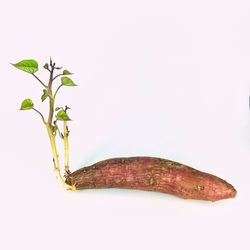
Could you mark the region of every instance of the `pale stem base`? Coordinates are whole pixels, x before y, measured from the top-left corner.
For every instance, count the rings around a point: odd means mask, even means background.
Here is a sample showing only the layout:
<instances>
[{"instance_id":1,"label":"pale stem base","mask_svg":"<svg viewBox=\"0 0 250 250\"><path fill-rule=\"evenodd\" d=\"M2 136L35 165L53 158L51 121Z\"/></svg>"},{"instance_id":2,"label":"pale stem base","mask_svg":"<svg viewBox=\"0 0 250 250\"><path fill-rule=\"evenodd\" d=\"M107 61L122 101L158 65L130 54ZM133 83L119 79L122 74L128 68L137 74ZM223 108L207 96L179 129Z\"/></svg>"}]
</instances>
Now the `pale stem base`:
<instances>
[{"instance_id":1,"label":"pale stem base","mask_svg":"<svg viewBox=\"0 0 250 250\"><path fill-rule=\"evenodd\" d=\"M55 135L53 135L51 127L48 124L47 126L47 130L49 137L51 145L51 147L53 155L54 168L55 174L57 178L63 187L69 190L74 190L77 189L73 186L67 184L63 178L60 171L60 168L58 156L56 145L55 139Z\"/></svg>"}]
</instances>

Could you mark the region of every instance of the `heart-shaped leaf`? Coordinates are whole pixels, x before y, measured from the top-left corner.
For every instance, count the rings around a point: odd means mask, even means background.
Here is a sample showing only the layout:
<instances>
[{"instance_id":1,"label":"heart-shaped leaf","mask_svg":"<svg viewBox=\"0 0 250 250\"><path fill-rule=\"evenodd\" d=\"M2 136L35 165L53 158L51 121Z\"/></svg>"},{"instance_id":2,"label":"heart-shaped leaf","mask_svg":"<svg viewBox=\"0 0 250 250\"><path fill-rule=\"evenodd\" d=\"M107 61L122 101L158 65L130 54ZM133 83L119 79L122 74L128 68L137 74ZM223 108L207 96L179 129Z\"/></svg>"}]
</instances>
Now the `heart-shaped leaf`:
<instances>
[{"instance_id":1,"label":"heart-shaped leaf","mask_svg":"<svg viewBox=\"0 0 250 250\"><path fill-rule=\"evenodd\" d=\"M38 70L38 64L35 60L31 59L26 59L28 60L23 60L15 64L11 64L14 66L19 69L23 71L31 74L37 72Z\"/></svg>"},{"instance_id":2,"label":"heart-shaped leaf","mask_svg":"<svg viewBox=\"0 0 250 250\"><path fill-rule=\"evenodd\" d=\"M27 98L28 99L23 100L23 102L22 102L20 110L28 110L33 108L34 106L33 101L31 99Z\"/></svg>"},{"instance_id":3,"label":"heart-shaped leaf","mask_svg":"<svg viewBox=\"0 0 250 250\"><path fill-rule=\"evenodd\" d=\"M48 96L48 91L45 89L43 89L43 95L41 97L42 103Z\"/></svg>"},{"instance_id":4,"label":"heart-shaped leaf","mask_svg":"<svg viewBox=\"0 0 250 250\"><path fill-rule=\"evenodd\" d=\"M76 86L76 84L68 77L65 76L61 78L61 82L63 86Z\"/></svg>"},{"instance_id":5,"label":"heart-shaped leaf","mask_svg":"<svg viewBox=\"0 0 250 250\"><path fill-rule=\"evenodd\" d=\"M65 121L70 121L71 120L67 114L64 110L61 110L57 112L56 117L58 120Z\"/></svg>"},{"instance_id":6,"label":"heart-shaped leaf","mask_svg":"<svg viewBox=\"0 0 250 250\"><path fill-rule=\"evenodd\" d=\"M63 75L72 75L74 73L71 73L71 72L67 70L63 70Z\"/></svg>"}]
</instances>

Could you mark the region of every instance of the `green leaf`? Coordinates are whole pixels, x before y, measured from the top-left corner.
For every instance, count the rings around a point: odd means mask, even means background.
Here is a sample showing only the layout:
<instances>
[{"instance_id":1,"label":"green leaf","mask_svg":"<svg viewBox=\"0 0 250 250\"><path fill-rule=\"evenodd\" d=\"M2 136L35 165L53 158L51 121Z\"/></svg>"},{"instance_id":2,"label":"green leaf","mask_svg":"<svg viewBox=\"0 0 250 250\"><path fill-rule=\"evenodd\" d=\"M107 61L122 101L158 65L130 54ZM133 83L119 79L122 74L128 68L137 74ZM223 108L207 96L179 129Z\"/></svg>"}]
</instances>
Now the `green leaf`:
<instances>
[{"instance_id":1,"label":"green leaf","mask_svg":"<svg viewBox=\"0 0 250 250\"><path fill-rule=\"evenodd\" d=\"M67 86L76 86L76 85L70 78L65 76L66 77L62 77L61 80L62 85Z\"/></svg>"},{"instance_id":2,"label":"green leaf","mask_svg":"<svg viewBox=\"0 0 250 250\"><path fill-rule=\"evenodd\" d=\"M29 60L23 60L15 64L12 64L12 65L21 70L31 74L37 72L38 70L38 64L35 60L31 59L27 59Z\"/></svg>"},{"instance_id":3,"label":"green leaf","mask_svg":"<svg viewBox=\"0 0 250 250\"><path fill-rule=\"evenodd\" d=\"M63 75L72 75L74 73L71 73L71 72L67 70L63 70Z\"/></svg>"},{"instance_id":4,"label":"green leaf","mask_svg":"<svg viewBox=\"0 0 250 250\"><path fill-rule=\"evenodd\" d=\"M42 103L48 96L48 91L45 89L43 89L43 95L41 97Z\"/></svg>"},{"instance_id":5,"label":"green leaf","mask_svg":"<svg viewBox=\"0 0 250 250\"><path fill-rule=\"evenodd\" d=\"M48 71L49 67L48 63L47 63L43 66L45 70L46 68Z\"/></svg>"},{"instance_id":6,"label":"green leaf","mask_svg":"<svg viewBox=\"0 0 250 250\"><path fill-rule=\"evenodd\" d=\"M34 106L33 101L31 99L27 98L28 99L23 100L23 102L22 102L20 110L28 110L33 108Z\"/></svg>"},{"instance_id":7,"label":"green leaf","mask_svg":"<svg viewBox=\"0 0 250 250\"><path fill-rule=\"evenodd\" d=\"M70 121L71 120L67 114L64 110L61 110L57 112L56 117L58 120L65 121Z\"/></svg>"}]
</instances>

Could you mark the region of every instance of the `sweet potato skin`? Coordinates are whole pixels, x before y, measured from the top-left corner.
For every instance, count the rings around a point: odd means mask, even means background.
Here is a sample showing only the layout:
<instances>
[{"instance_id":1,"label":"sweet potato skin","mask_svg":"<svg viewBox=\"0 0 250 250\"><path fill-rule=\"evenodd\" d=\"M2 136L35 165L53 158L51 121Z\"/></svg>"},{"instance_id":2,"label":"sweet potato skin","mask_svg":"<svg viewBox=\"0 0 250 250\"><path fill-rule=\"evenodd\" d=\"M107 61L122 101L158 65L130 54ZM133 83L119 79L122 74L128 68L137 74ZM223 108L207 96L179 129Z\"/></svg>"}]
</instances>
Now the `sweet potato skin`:
<instances>
[{"instance_id":1,"label":"sweet potato skin","mask_svg":"<svg viewBox=\"0 0 250 250\"><path fill-rule=\"evenodd\" d=\"M206 173L176 162L164 159L151 157L130 157L128 158L115 158L102 161L91 166L82 168L70 174L69 175L66 180L67 183L73 185L78 189L107 188L120 188L133 189L166 193L178 196L187 199L192 199L213 201L217 201L222 199L233 198L236 196L236 191L233 186L222 179L216 176Z\"/></svg>"}]
</instances>

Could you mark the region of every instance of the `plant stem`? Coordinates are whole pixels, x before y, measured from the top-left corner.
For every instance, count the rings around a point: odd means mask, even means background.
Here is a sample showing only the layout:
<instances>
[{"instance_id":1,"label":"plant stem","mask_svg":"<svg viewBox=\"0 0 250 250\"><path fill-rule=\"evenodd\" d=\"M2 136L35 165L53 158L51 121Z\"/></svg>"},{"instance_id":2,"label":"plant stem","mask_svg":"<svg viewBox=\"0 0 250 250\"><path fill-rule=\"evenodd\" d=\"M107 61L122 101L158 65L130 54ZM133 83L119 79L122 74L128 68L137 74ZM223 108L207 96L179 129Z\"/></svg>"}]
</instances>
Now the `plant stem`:
<instances>
[{"instance_id":1,"label":"plant stem","mask_svg":"<svg viewBox=\"0 0 250 250\"><path fill-rule=\"evenodd\" d=\"M68 176L69 172L70 174L69 169L69 147L68 138L69 132L68 128L67 123L68 122L64 121L64 137L63 135L64 141L64 146L65 162L65 176Z\"/></svg>"},{"instance_id":2,"label":"plant stem","mask_svg":"<svg viewBox=\"0 0 250 250\"><path fill-rule=\"evenodd\" d=\"M55 99L53 95L52 87L53 79L53 74L55 66L55 63L52 64L52 61L51 64L51 68L49 81L48 86L48 93L50 101L49 104L49 113L48 120L46 124L46 126L48 134L50 141L53 157L54 166L54 170L57 178L63 187L64 187L69 190L75 190L75 187L70 185L66 183L62 176L60 172L60 167L57 150L55 138L55 134L53 134L53 132L52 127L53 129L52 123L54 111L54 105Z\"/></svg>"},{"instance_id":3,"label":"plant stem","mask_svg":"<svg viewBox=\"0 0 250 250\"><path fill-rule=\"evenodd\" d=\"M48 134L50 140L52 152L53 154L54 170L57 178L63 187L69 190L75 190L75 187L65 183L65 181L62 176L60 172L60 168L58 156L56 144L55 140L55 136L54 136L50 125L48 124L46 125Z\"/></svg>"},{"instance_id":4,"label":"plant stem","mask_svg":"<svg viewBox=\"0 0 250 250\"><path fill-rule=\"evenodd\" d=\"M54 66L51 67L49 82L48 85L48 93L50 101L49 104L49 111L48 124L51 125L52 123L53 116L54 112L54 97L52 91L53 74L54 70Z\"/></svg>"},{"instance_id":5,"label":"plant stem","mask_svg":"<svg viewBox=\"0 0 250 250\"><path fill-rule=\"evenodd\" d=\"M64 74L60 74L56 75L53 79L53 81L58 77L63 75Z\"/></svg>"},{"instance_id":6,"label":"plant stem","mask_svg":"<svg viewBox=\"0 0 250 250\"><path fill-rule=\"evenodd\" d=\"M36 76L33 72L32 74L43 86L43 87L47 89L47 86Z\"/></svg>"},{"instance_id":7,"label":"plant stem","mask_svg":"<svg viewBox=\"0 0 250 250\"><path fill-rule=\"evenodd\" d=\"M63 84L59 85L54 94L54 100L59 90L63 85L61 85Z\"/></svg>"},{"instance_id":8,"label":"plant stem","mask_svg":"<svg viewBox=\"0 0 250 250\"><path fill-rule=\"evenodd\" d=\"M44 124L46 125L46 121L45 121L44 117L41 112L34 108L31 108L40 115Z\"/></svg>"}]
</instances>

